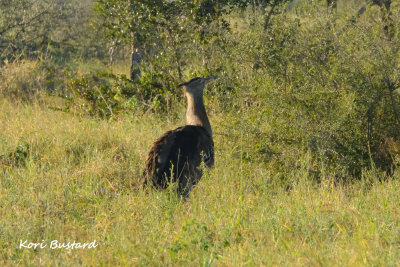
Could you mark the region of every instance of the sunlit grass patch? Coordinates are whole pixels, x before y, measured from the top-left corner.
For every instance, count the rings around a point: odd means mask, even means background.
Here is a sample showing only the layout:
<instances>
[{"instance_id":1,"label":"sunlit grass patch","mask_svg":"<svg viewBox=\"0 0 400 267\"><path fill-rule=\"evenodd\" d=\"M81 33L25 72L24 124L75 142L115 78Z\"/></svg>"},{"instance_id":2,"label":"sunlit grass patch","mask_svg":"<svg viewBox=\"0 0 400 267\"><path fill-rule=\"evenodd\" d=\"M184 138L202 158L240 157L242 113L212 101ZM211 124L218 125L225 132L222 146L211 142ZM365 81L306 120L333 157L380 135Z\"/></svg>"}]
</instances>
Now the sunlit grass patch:
<instances>
[{"instance_id":1,"label":"sunlit grass patch","mask_svg":"<svg viewBox=\"0 0 400 267\"><path fill-rule=\"evenodd\" d=\"M172 128L177 125L162 124L149 113L141 121L128 116L112 121L78 116L33 105L15 105L2 100L1 109L2 130L0 136L2 140L0 154L6 157L26 154L22 164L5 164L2 160L0 187L1 261L5 264L64 264L205 265L271 265L275 265L398 264L399 254L399 190L398 171L392 179L378 179L375 172L366 172L363 180L340 184L328 175L321 181L310 180L306 162L283 174L287 181L268 168L265 161L249 161L242 157L246 145L239 143L237 157L232 151L232 142L223 135L216 135L216 166L206 173L187 200L179 198L173 191L141 190L134 185L141 173L146 154L153 140L166 128ZM98 247L91 249L19 249L20 240L31 242L89 242L96 240ZM223 132L222 126L216 126L216 131Z\"/></svg>"}]
</instances>

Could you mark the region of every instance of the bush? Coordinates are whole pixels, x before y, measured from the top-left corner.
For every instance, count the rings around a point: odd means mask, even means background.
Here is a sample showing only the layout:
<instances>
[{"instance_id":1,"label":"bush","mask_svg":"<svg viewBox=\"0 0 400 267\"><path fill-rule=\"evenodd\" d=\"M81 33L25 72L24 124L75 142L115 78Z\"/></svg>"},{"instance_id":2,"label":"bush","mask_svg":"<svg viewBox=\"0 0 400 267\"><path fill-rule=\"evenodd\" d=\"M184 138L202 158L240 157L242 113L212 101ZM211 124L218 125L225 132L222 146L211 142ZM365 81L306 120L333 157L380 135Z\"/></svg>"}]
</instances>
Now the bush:
<instances>
[{"instance_id":1,"label":"bush","mask_svg":"<svg viewBox=\"0 0 400 267\"><path fill-rule=\"evenodd\" d=\"M400 41L398 35L388 38L380 13L373 9L353 25L346 18L338 15L328 16L320 16L325 12L322 6L314 4L307 4L306 13L302 13L300 8L296 16L291 12L285 12L273 18L271 27L263 32L261 23L241 36L236 56L241 59L236 61L242 74L240 87L244 93L239 92L236 99L254 123L245 123L257 144L263 144L261 151L269 151L272 146L279 152L288 150L311 154L310 169L337 171L342 169L338 175L343 177L349 174L359 178L364 168L377 167L391 174L400 145L399 96L393 92L399 85L399 53ZM283 159L287 167L295 166L299 156ZM251 108L243 103L246 98L252 104ZM399 17L399 12L393 13L393 17ZM393 28L398 29L399 25L394 23Z\"/></svg>"}]
</instances>

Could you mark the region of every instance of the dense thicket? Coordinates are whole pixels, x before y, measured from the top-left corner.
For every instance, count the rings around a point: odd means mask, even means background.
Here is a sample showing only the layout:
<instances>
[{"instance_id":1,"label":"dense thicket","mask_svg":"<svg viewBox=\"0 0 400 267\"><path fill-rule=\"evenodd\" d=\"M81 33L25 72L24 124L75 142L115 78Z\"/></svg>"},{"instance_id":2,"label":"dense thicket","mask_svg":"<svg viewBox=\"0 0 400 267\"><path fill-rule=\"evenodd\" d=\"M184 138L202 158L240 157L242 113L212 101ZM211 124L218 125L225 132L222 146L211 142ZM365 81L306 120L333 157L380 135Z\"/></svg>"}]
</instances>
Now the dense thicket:
<instances>
[{"instance_id":1,"label":"dense thicket","mask_svg":"<svg viewBox=\"0 0 400 267\"><path fill-rule=\"evenodd\" d=\"M398 4L387 1L339 1L334 10L324 1L170 1L157 0L69 1L47 2L31 0L20 0L2 4L0 24L2 55L2 94L23 97L28 91L41 86L54 94L68 95L67 107L58 107L68 111L76 102L89 114L116 118L120 112L146 109L168 115L181 107L181 92L175 88L177 83L194 76L213 74L220 77L208 95L210 109L220 111L225 118L228 138L244 139L246 153L239 154L246 161L262 161L278 173L297 166L300 158L307 157L310 177L320 179L326 172L335 173L338 178L361 177L364 168L381 169L390 174L399 163L400 153L400 38L399 34L400 8ZM29 68L36 80L29 84L30 76L21 81L9 78L27 65L26 59L34 59L38 57L43 61ZM129 74L114 73L105 65L87 67L96 59L111 65L122 61L131 66ZM94 13L88 7L94 4ZM81 63L75 64L78 57Z\"/></svg>"}]
</instances>

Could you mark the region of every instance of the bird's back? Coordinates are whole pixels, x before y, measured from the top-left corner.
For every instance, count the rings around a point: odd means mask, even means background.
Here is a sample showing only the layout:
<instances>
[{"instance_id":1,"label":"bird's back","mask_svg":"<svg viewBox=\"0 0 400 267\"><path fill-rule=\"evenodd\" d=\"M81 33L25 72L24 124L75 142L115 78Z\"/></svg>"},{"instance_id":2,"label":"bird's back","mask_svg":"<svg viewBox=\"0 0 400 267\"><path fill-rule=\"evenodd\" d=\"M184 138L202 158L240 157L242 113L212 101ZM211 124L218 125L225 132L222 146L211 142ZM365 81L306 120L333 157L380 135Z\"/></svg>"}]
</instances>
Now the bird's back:
<instances>
[{"instance_id":1,"label":"bird's back","mask_svg":"<svg viewBox=\"0 0 400 267\"><path fill-rule=\"evenodd\" d=\"M187 125L165 133L154 143L152 149L150 150L143 175L145 183L151 182L154 186L161 188L166 188L170 181L179 183L179 192L185 192L198 182L202 175L201 166L202 160L206 167L212 167L214 162L214 146L212 138L204 128L200 126Z\"/></svg>"}]
</instances>

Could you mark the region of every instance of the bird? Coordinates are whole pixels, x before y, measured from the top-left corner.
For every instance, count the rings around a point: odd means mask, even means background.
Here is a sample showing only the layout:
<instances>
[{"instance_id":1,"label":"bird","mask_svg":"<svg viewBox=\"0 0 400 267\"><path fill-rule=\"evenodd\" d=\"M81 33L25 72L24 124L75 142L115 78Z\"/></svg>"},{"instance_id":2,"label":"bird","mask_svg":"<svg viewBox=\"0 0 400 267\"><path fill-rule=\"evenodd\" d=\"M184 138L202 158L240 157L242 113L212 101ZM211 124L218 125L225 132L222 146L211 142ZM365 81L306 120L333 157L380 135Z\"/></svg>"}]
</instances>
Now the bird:
<instances>
[{"instance_id":1,"label":"bird","mask_svg":"<svg viewBox=\"0 0 400 267\"><path fill-rule=\"evenodd\" d=\"M216 78L216 76L210 76L205 78L201 77L195 77L186 82L179 84L178 87L183 87L187 101L186 118L186 125L166 132L155 141L148 155L142 177L143 185L150 184L156 188L165 189L172 183L177 183L177 194L187 197L192 189L198 182L201 179L203 171L202 164L208 169L214 166L214 145L211 125L207 115L204 103L203 96L205 85L210 81Z\"/></svg>"}]
</instances>

